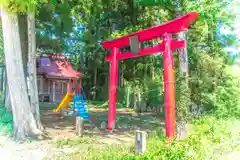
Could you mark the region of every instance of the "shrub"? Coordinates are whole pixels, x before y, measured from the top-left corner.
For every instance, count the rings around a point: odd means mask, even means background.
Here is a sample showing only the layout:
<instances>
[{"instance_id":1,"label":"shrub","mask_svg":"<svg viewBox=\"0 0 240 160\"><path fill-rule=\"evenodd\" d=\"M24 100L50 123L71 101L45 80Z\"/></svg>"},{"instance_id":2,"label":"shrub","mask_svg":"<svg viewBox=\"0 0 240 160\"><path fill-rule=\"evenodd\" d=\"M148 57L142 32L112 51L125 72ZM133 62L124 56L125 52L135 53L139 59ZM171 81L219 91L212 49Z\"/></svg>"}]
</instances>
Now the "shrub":
<instances>
[{"instance_id":1,"label":"shrub","mask_svg":"<svg viewBox=\"0 0 240 160\"><path fill-rule=\"evenodd\" d=\"M12 114L8 112L2 104L1 100L0 102L0 133L12 135L13 131L13 119ZM1 96L0 98L1 99Z\"/></svg>"},{"instance_id":2,"label":"shrub","mask_svg":"<svg viewBox=\"0 0 240 160\"><path fill-rule=\"evenodd\" d=\"M226 65L224 59L218 56L211 56L203 51L197 50L198 54L191 58L191 64L190 81L191 97L191 101L203 107L204 110L210 113L214 113L218 117L240 117L240 102L239 97L240 93L239 84L236 78L232 76L231 70L227 69L232 66Z\"/></svg>"},{"instance_id":3,"label":"shrub","mask_svg":"<svg viewBox=\"0 0 240 160\"><path fill-rule=\"evenodd\" d=\"M230 75L227 75L221 82L221 84L216 88L216 92L210 96L213 104L214 106L214 111L217 117L231 117L240 118L240 98L239 100L240 90L239 85L234 77Z\"/></svg>"}]
</instances>

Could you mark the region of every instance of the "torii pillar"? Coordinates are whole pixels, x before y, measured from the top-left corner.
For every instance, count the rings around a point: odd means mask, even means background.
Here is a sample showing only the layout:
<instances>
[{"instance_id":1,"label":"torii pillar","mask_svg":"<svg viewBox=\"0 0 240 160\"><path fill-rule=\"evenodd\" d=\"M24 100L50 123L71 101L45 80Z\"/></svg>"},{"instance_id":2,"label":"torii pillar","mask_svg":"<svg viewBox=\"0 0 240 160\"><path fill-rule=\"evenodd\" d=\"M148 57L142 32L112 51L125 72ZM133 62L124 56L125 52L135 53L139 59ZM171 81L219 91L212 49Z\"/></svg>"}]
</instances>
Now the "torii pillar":
<instances>
[{"instance_id":1,"label":"torii pillar","mask_svg":"<svg viewBox=\"0 0 240 160\"><path fill-rule=\"evenodd\" d=\"M110 74L109 91L109 99L108 122L108 130L111 131L114 129L116 117L117 88L118 72L118 64L120 60L134 58L143 56L150 55L161 52L163 54L164 82L164 89L165 119L166 135L169 139L175 137L175 99L174 76L174 71L173 56L172 52L177 49L186 47L186 40L172 39L172 34L176 34L183 31L187 29L190 24L195 21L198 16L197 12L190 12L190 13L161 25L157 25L147 29L143 30L109 41L104 41L102 44L105 49L111 49L111 53L105 58L110 64L109 76ZM155 46L143 49L140 48L140 43L146 41L150 40L162 37L163 41L159 43ZM118 50L122 48L130 45L132 51L123 53Z\"/></svg>"}]
</instances>

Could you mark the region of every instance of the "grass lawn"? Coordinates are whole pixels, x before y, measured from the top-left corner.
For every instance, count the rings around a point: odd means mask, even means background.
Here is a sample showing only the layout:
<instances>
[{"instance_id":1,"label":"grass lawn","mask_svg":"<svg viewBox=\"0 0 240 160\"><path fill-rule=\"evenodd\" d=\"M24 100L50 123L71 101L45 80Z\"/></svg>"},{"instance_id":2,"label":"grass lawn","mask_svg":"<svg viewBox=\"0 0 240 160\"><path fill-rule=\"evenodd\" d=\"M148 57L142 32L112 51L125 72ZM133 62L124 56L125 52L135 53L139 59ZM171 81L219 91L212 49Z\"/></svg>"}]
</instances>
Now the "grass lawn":
<instances>
[{"instance_id":1,"label":"grass lawn","mask_svg":"<svg viewBox=\"0 0 240 160\"><path fill-rule=\"evenodd\" d=\"M49 160L93 160L136 160L190 160L195 159L199 160L210 159L228 159L228 157L232 156L237 153L237 156L230 158L232 159L239 158L240 148L240 128L239 130L240 121L234 120L224 119L217 119L213 117L203 117L193 121L191 123L190 135L183 140L174 140L171 144L167 145L163 136L161 138L154 136L149 136L147 142L147 150L146 154L139 156L134 156L134 143L116 144L109 145L103 144L99 142L95 139L91 139L91 137L76 139L61 141L60 147L62 147L66 144L67 145L78 146L79 143L84 144L88 144L85 149L77 151L73 153L69 154L65 154L58 157L50 157L46 159ZM68 141L69 143L65 142Z\"/></svg>"}]
</instances>

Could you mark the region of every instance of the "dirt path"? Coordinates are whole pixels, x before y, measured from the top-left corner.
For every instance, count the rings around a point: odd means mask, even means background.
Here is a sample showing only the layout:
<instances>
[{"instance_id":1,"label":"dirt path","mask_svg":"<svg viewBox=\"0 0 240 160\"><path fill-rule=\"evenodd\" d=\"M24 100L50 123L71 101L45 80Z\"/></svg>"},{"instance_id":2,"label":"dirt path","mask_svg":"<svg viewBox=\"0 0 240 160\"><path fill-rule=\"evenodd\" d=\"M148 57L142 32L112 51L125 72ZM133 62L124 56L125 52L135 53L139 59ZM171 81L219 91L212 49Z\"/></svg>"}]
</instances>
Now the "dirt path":
<instances>
[{"instance_id":1,"label":"dirt path","mask_svg":"<svg viewBox=\"0 0 240 160\"><path fill-rule=\"evenodd\" d=\"M21 144L19 144L13 141L9 138L4 135L0 135L0 155L2 160L30 160L32 159L37 160L41 160L47 155L49 150L51 149L51 145L46 141L29 143Z\"/></svg>"},{"instance_id":2,"label":"dirt path","mask_svg":"<svg viewBox=\"0 0 240 160\"><path fill-rule=\"evenodd\" d=\"M73 153L82 150L87 149L89 145L93 145L96 143L90 144L83 144L72 146L65 146L59 149L56 145L56 141L70 139L76 137L74 133L74 120L71 118L63 119L59 119L59 116L51 113L52 112L45 111L42 115L42 119L45 130L49 135L49 139L47 140L37 141L21 144L15 142L10 138L4 135L0 135L0 159L3 160L41 160L47 157L56 157L53 159L59 159L59 155L60 156ZM101 113L96 113L95 115L93 112L93 122L85 124L85 129L86 135L92 136L101 144L113 144L130 142L132 139L130 136L125 134L128 129L123 128L121 131L120 125L118 130L113 134L109 134L103 129L101 129L101 124L106 118L105 112ZM124 121L128 120L128 116L120 119ZM137 121L139 120L137 117Z\"/></svg>"},{"instance_id":3,"label":"dirt path","mask_svg":"<svg viewBox=\"0 0 240 160\"><path fill-rule=\"evenodd\" d=\"M61 147L57 147L57 146L54 140L50 140L34 141L30 143L26 143L22 144L17 143L12 140L4 135L0 135L0 154L1 160L33 160L31 159L38 160L42 160L49 157L56 159L61 159L60 155L61 156L81 151L87 150L89 146L93 146L96 142L96 146L100 144L103 145L107 145L124 143L124 144L132 142L133 138L132 137L122 136L124 135L119 136L115 134L110 134L112 135L104 136L105 137L100 136L94 137L97 141L93 143L89 144L83 144L72 146L68 146L68 145Z\"/></svg>"}]
</instances>

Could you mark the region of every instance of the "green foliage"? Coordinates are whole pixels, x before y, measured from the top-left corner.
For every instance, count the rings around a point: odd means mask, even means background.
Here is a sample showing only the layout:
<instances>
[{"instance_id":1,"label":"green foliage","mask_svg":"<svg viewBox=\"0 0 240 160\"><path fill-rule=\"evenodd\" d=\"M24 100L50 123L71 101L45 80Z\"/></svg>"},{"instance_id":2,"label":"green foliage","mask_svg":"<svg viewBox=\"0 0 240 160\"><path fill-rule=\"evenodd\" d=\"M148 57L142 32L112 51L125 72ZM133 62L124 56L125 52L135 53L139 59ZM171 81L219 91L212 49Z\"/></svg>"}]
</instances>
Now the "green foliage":
<instances>
[{"instance_id":1,"label":"green foliage","mask_svg":"<svg viewBox=\"0 0 240 160\"><path fill-rule=\"evenodd\" d=\"M37 32L36 36L37 40L37 48L42 51L58 52L62 52L67 49L66 48L66 40L68 40L73 29L73 24L72 15L70 11L74 4L72 1L64 1L60 3L50 2L42 4L38 9L38 13L36 16L36 28Z\"/></svg>"},{"instance_id":2,"label":"green foliage","mask_svg":"<svg viewBox=\"0 0 240 160\"><path fill-rule=\"evenodd\" d=\"M145 86L143 96L146 101L146 103L150 106L159 106L159 105L164 103L163 83L161 77L156 77L155 79L147 78L146 78L144 82Z\"/></svg>"},{"instance_id":3,"label":"green foliage","mask_svg":"<svg viewBox=\"0 0 240 160\"><path fill-rule=\"evenodd\" d=\"M234 16L229 13L226 9L230 2L228 1L204 1L204 8L203 5L203 1L184 1L182 8L184 12L187 12L195 10L199 13L199 17L195 23L190 28L188 34L188 46L189 68L190 70L189 75L189 91L181 82L181 78L176 74L177 117L182 119L187 116L187 108L183 106L188 106L191 102L195 103L203 109L203 110L213 112L218 116L224 117L239 116L239 99L237 95L239 95L238 87L230 73L227 69L232 62L232 60L223 49L227 45L232 44L228 37L220 37L229 42L225 43L218 42L219 32L216 31L220 21L226 25L231 26ZM182 107L182 111L178 110Z\"/></svg>"},{"instance_id":4,"label":"green foliage","mask_svg":"<svg viewBox=\"0 0 240 160\"><path fill-rule=\"evenodd\" d=\"M41 4L47 2L47 0L1 0L0 5L1 6L3 6L7 8L8 10L9 11L13 13L25 13L29 11L35 11L36 7Z\"/></svg>"},{"instance_id":5,"label":"green foliage","mask_svg":"<svg viewBox=\"0 0 240 160\"><path fill-rule=\"evenodd\" d=\"M124 29L120 31L116 32L114 32L111 34L109 39L113 39L121 37L125 35L127 35L131 33L139 31L141 29L140 26L136 26L132 27L127 27Z\"/></svg>"},{"instance_id":6,"label":"green foliage","mask_svg":"<svg viewBox=\"0 0 240 160\"><path fill-rule=\"evenodd\" d=\"M12 114L8 112L4 106L3 107L2 101L0 101L0 135L1 133L5 134L12 135L13 131L13 119ZM1 96L0 98L1 99Z\"/></svg>"},{"instance_id":7,"label":"green foliage","mask_svg":"<svg viewBox=\"0 0 240 160\"><path fill-rule=\"evenodd\" d=\"M177 77L175 82L176 98L176 115L177 121L185 121L189 119L189 108L191 101L191 91L187 84L185 77L182 78L178 76L175 77Z\"/></svg>"},{"instance_id":8,"label":"green foliage","mask_svg":"<svg viewBox=\"0 0 240 160\"><path fill-rule=\"evenodd\" d=\"M185 13L196 10L199 14L199 17L195 23L190 27L188 34L188 44L189 66L190 70L189 77L189 86L188 88L183 77L179 77L178 67L178 63L175 64L176 72L175 78L176 82L176 102L177 116L178 120L183 120L189 118L189 107L190 103L195 103L203 107L204 110L210 111L223 116L232 116L237 114L238 110L238 102L236 86L234 90L233 85L225 84L227 78L233 83L233 79L229 77L229 72L226 71L227 64L230 64L231 59L223 49L226 45L232 44L236 40L235 38L221 37L228 42L223 44L218 42L218 36L216 31L220 21L226 25L231 26L234 16L225 10L230 3L226 1L181 1L181 12ZM118 98L119 102L124 103L124 89L130 87L132 92L134 88L141 91L141 95L148 106L163 104L163 97L162 72L162 59L158 56L150 56L133 60L124 61L121 65L124 69L123 73L124 75L125 87L122 89L118 89L119 93ZM136 31L142 28L148 27L157 22L163 22L170 19L173 19L175 15L175 9L171 9L164 3L170 3L170 1L159 1L163 6L156 8L154 6L142 8L138 7L134 9L137 15L136 25L125 23L122 22L121 26L115 21L116 11L113 15L110 11L109 16L112 22L109 26L111 28L113 24L117 30L113 31L107 28L110 32L105 32L106 37L110 39L116 38ZM153 74L152 69L155 69L155 78L151 78ZM107 86L105 86L104 92L107 97ZM96 52L86 46L91 53ZM120 15L117 19L124 19ZM235 112L230 112L233 107ZM231 97L226 100L223 97ZM131 4L127 4L129 8L130 9ZM175 7L176 7L176 4L170 4ZM120 11L122 6L118 6ZM132 11L130 16L134 16ZM123 24L125 24L125 28L122 28ZM145 48L149 44L144 44ZM123 5L123 9L127 6ZM100 6L98 10L102 10ZM227 109L223 112L223 108ZM230 105L232 107L225 107ZM125 48L127 51L129 48Z\"/></svg>"},{"instance_id":9,"label":"green foliage","mask_svg":"<svg viewBox=\"0 0 240 160\"><path fill-rule=\"evenodd\" d=\"M178 70L179 70L178 63L175 63L176 73L175 77L176 83L176 97L177 119L183 119L188 118L188 109L191 102L195 103L207 110L223 116L230 115L237 115L238 109L237 91L232 84L233 80L226 70L227 65L231 60L223 49L226 45L235 44L235 36L221 37L224 43L218 41L219 32L216 32L219 22L231 27L233 23L234 15L227 11L227 7L231 1L219 0L204 0L195 1L189 0L179 1L181 6L174 2L165 0L152 1L142 0L131 1L111 0L100 0L64 1L58 2L55 0L47 1L42 5L39 1L29 0L31 4L40 3L36 17L37 37L37 41L38 49L45 51L61 52L68 51L72 54L75 68L84 72L85 78L83 82L89 97L96 94L97 99L106 102L108 95L108 81L106 77L109 75L108 70L109 65L104 59L107 53L100 44L103 40L116 38L151 26L157 23L163 23L176 17L176 11L180 11L182 14L193 11L199 12L199 17L194 24L190 26L188 34L188 46L189 66L190 70L189 77L189 89L183 82L182 77L179 77ZM126 88L131 88L131 97L134 88L141 92L141 96L148 106L163 105L163 100L162 67L163 65L161 56L149 56L131 60L127 60L121 63L119 71L121 75L122 88L118 87L118 102L124 105L126 104ZM159 40L143 43L143 47L150 46ZM20 4L21 11L26 10L27 6L25 2ZM80 24L84 25L84 30L76 29ZM72 43L71 48L65 44L70 41ZM134 7L134 2L141 4ZM129 50L127 47L122 50ZM224 97L232 97L227 99ZM4 1L5 3L11 1Z\"/></svg>"},{"instance_id":10,"label":"green foliage","mask_svg":"<svg viewBox=\"0 0 240 160\"><path fill-rule=\"evenodd\" d=\"M214 106L214 110L217 117L231 117L240 118L240 102L239 98L240 92L240 86L238 80L238 78L236 78L231 75L226 75L223 80L219 83L221 83L216 89L216 93L211 95L210 98L211 99Z\"/></svg>"},{"instance_id":11,"label":"green foliage","mask_svg":"<svg viewBox=\"0 0 240 160\"><path fill-rule=\"evenodd\" d=\"M206 54L206 50L195 49L197 54L190 58L191 76L190 82L191 94L191 101L203 107L204 111L209 111L216 114L216 116L225 117L239 117L240 113L240 103L239 96L240 92L239 87L238 78L234 77L229 69L228 70L229 66L225 64L224 59L225 59L224 52L218 49L222 48L215 48L212 50L212 54ZM222 52L224 55L217 55Z\"/></svg>"},{"instance_id":12,"label":"green foliage","mask_svg":"<svg viewBox=\"0 0 240 160\"><path fill-rule=\"evenodd\" d=\"M126 93L125 88L120 88L120 86L117 90L117 98L118 102L123 103L125 106L126 104Z\"/></svg>"},{"instance_id":13,"label":"green foliage","mask_svg":"<svg viewBox=\"0 0 240 160\"><path fill-rule=\"evenodd\" d=\"M144 6L162 6L171 5L171 1L167 0L134 0L136 4Z\"/></svg>"}]
</instances>

